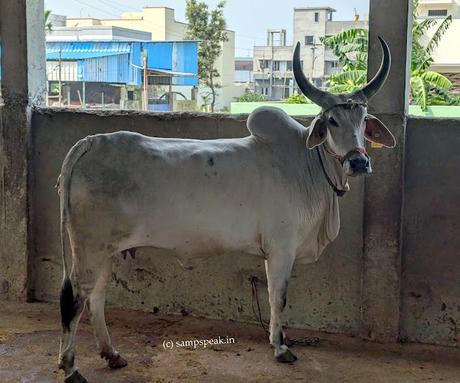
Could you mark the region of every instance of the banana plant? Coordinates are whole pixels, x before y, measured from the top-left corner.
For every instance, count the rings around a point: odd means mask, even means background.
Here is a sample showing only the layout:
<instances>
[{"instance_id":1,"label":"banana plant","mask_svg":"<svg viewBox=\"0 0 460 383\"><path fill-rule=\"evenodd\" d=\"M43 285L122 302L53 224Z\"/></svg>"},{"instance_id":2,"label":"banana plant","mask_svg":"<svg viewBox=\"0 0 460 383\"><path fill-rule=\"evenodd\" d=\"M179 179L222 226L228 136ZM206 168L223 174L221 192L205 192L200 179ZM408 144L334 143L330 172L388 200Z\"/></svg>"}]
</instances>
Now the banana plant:
<instances>
[{"instance_id":1,"label":"banana plant","mask_svg":"<svg viewBox=\"0 0 460 383\"><path fill-rule=\"evenodd\" d=\"M50 19L51 13L53 11L49 10L45 10L44 16L45 20L45 28L46 32L52 32L53 26L53 25Z\"/></svg>"}]
</instances>

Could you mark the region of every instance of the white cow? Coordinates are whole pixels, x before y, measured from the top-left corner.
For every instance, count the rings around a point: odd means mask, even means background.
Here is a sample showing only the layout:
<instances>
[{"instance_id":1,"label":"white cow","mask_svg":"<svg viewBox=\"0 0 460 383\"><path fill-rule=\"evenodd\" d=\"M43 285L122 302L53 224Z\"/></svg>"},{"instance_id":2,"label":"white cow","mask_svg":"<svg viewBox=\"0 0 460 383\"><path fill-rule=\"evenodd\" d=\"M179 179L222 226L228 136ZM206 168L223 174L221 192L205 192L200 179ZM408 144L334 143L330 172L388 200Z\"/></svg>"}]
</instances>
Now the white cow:
<instances>
[{"instance_id":1,"label":"white cow","mask_svg":"<svg viewBox=\"0 0 460 383\"><path fill-rule=\"evenodd\" d=\"M63 330L60 354L60 367L65 370L66 382L87 382L74 365L75 335L79 319L86 303L89 308L100 352L111 368L124 367L127 363L113 347L106 326L104 316L105 289L111 273L113 255L147 246L172 250L183 264L202 255L222 256L225 252L237 251L261 257L265 260L270 306L270 340L276 359L281 362L293 362L296 358L285 344L280 315L285 305L288 280L295 260L306 262L316 261L327 244L335 239L339 230L339 210L337 197L348 190L347 177L370 172L370 161L364 149L365 138L390 147L396 145L393 136L379 120L367 114L366 103L384 83L390 69L390 52L385 42L381 39L383 50L382 66L373 80L361 91L345 95L333 95L315 88L305 77L300 69L299 44L294 55L294 70L299 87L307 97L324 108L308 129L278 109L264 107L258 109L249 116L247 125L251 135L245 138L209 140L171 139L147 137L136 133L122 132L89 136L79 141L66 156L58 183L60 196L64 278L60 299ZM72 268L68 271L64 248L65 230L69 236L72 253Z\"/></svg>"}]
</instances>

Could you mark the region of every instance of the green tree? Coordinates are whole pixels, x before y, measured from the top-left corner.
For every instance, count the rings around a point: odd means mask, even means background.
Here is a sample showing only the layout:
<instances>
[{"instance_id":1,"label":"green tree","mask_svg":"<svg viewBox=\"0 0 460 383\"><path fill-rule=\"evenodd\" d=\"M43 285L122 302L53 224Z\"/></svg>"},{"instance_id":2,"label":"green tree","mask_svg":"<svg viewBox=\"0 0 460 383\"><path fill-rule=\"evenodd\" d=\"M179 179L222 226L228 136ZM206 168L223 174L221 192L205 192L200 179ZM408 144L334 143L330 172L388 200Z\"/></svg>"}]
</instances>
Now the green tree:
<instances>
[{"instance_id":1,"label":"green tree","mask_svg":"<svg viewBox=\"0 0 460 383\"><path fill-rule=\"evenodd\" d=\"M51 12L53 11L49 10L45 10L44 16L45 20L45 29L47 32L51 32L53 27L52 22L50 20Z\"/></svg>"},{"instance_id":2,"label":"green tree","mask_svg":"<svg viewBox=\"0 0 460 383\"><path fill-rule=\"evenodd\" d=\"M413 36L411 62L410 89L410 101L420 106L425 111L428 105L455 104L458 100L454 95L450 95L448 91L452 86L450 80L443 75L429 69L433 61L432 54L446 32L452 23L452 17L448 16L440 22L436 19L430 19L418 20L414 11L414 17L412 33ZM337 93L351 92L364 86L367 82L368 40L368 30L357 28L342 32L330 37L320 39L326 47L331 48L343 67L343 72L332 75L328 81L331 91ZM431 29L435 29L432 36L426 43L425 38ZM414 10L418 7L418 0L414 0Z\"/></svg>"},{"instance_id":3,"label":"green tree","mask_svg":"<svg viewBox=\"0 0 460 383\"><path fill-rule=\"evenodd\" d=\"M200 40L198 55L198 74L200 82L209 90L204 96L205 99L209 97L210 101L211 111L214 112L216 102L217 90L220 86L217 81L220 76L219 72L215 67L216 62L222 51L223 43L228 41L226 30L226 22L224 16L225 1L220 1L215 9L209 11L208 4L195 0L186 0L186 18L188 22L187 33L187 39Z\"/></svg>"}]
</instances>

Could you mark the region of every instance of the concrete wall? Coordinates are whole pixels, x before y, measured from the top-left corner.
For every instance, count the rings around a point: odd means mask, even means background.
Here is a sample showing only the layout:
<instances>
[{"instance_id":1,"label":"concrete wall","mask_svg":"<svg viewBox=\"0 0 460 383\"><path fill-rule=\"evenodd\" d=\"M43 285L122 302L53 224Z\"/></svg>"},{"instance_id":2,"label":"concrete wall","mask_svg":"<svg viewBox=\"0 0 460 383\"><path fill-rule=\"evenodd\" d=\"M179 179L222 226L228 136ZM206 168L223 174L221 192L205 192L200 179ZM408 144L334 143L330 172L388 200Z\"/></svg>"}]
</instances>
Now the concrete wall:
<instances>
[{"instance_id":1,"label":"concrete wall","mask_svg":"<svg viewBox=\"0 0 460 383\"><path fill-rule=\"evenodd\" d=\"M241 137L247 135L245 120L238 117L214 117L203 115L86 114L71 112L59 112L47 110L33 114L32 191L31 209L34 221L33 236L32 276L36 277L32 283L34 298L41 300L57 301L62 274L59 238L59 202L54 186L65 154L78 139L90 134L123 130L132 130L151 136L208 138L225 137ZM157 251L142 248L134 260L117 258L108 300L112 305L152 310L156 306L163 312L178 312L184 307L193 314L219 318L250 321L254 319L251 304L251 288L248 278L254 275L265 281L263 261L242 255L228 255L201 263L192 271L183 271L176 261ZM337 241L331 245L318 263L309 266L295 265L288 297L287 322L291 325L344 333L357 334L360 326L360 300L362 244L362 181L355 180L352 185L352 191L342 201L342 231ZM263 306L264 317L268 319L266 286L260 286L260 296Z\"/></svg>"},{"instance_id":2,"label":"concrete wall","mask_svg":"<svg viewBox=\"0 0 460 383\"><path fill-rule=\"evenodd\" d=\"M451 72L460 73L460 53L458 49L451 49L458 45L458 38L460 34L460 18L454 18L449 28L443 36L433 53L433 62L431 66L432 69L441 73ZM442 19L436 23L434 27L429 30L425 39L426 42L432 37L442 20Z\"/></svg>"},{"instance_id":3,"label":"concrete wall","mask_svg":"<svg viewBox=\"0 0 460 383\"><path fill-rule=\"evenodd\" d=\"M459 346L460 332L460 208L459 200L460 192L459 170L460 166L460 120L432 119L410 119L407 128L405 178L405 205L403 219L403 253L401 307L401 335L411 341Z\"/></svg>"},{"instance_id":4,"label":"concrete wall","mask_svg":"<svg viewBox=\"0 0 460 383\"><path fill-rule=\"evenodd\" d=\"M458 346L458 324L460 320L459 249L460 184L458 180L460 134L460 120L409 119L405 149L404 204L402 219L402 262L398 282L400 298L395 304L401 309L397 314L400 338L410 341ZM59 202L54 187L62 161L68 149L79 139L90 134L126 130L136 131L148 135L166 137L190 137L206 139L221 137L241 137L247 135L244 116L218 116L183 114L85 113L68 111L44 110L33 112L32 123L29 212L31 223L29 233L30 247L28 280L29 298L57 302L62 273L59 240ZM375 219L386 223L389 209L375 193L372 185L366 185L369 194L365 196L363 180L353 180L351 193L341 200L342 229L339 236L315 265L295 265L289 289L286 323L293 326L359 335L373 322L384 324L393 306L373 306L392 295L394 291L380 287L388 283L389 272L383 248L379 249L380 258L371 264L367 254L377 242L363 243ZM241 254L230 254L198 264L192 271L185 271L164 252L141 248L135 260L116 258L108 299L110 305L148 310L158 307L162 312L177 313L183 308L195 315L253 322L249 277L254 276L265 281L263 261ZM380 193L386 192L385 182L393 168L383 150L379 153L373 151L374 171L372 182L380 186ZM13 253L3 253L2 264L11 266L1 273L3 288L14 285L16 259ZM260 295L264 318L268 318L266 286L260 285ZM362 209L370 204L375 217ZM393 251L394 243L386 244L388 254ZM392 129L395 123L388 116L384 116ZM400 206L403 194L399 194L399 200L390 202ZM363 216L369 221L364 225Z\"/></svg>"},{"instance_id":5,"label":"concrete wall","mask_svg":"<svg viewBox=\"0 0 460 383\"><path fill-rule=\"evenodd\" d=\"M3 105L0 105L0 298L25 299L28 288L29 240L29 228L31 224L29 213L29 187L28 170L31 105L42 105L46 99L45 85L44 18L34 19L33 15L44 15L43 0L19 0L14 2L0 2L0 32L2 48L1 65L2 78L1 89Z\"/></svg>"}]
</instances>

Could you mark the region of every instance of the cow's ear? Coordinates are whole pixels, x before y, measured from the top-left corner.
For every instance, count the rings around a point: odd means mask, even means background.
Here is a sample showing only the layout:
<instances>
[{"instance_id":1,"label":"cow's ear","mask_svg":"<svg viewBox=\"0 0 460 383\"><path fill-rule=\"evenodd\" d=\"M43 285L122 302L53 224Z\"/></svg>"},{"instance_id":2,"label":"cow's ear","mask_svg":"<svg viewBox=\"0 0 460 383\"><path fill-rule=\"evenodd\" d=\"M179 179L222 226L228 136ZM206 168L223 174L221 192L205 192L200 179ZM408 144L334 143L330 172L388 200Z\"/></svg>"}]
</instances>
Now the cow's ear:
<instances>
[{"instance_id":1,"label":"cow's ear","mask_svg":"<svg viewBox=\"0 0 460 383\"><path fill-rule=\"evenodd\" d=\"M395 147L396 143L395 137L393 135L385 125L379 119L372 115L368 114L365 121L365 138L370 141L374 143L382 145L386 147L391 148Z\"/></svg>"},{"instance_id":2,"label":"cow's ear","mask_svg":"<svg viewBox=\"0 0 460 383\"><path fill-rule=\"evenodd\" d=\"M327 129L326 125L324 121L321 117L316 117L312 122L309 129L310 129L308 137L306 143L307 149L312 149L317 146L321 144L326 140L327 136Z\"/></svg>"}]
</instances>

